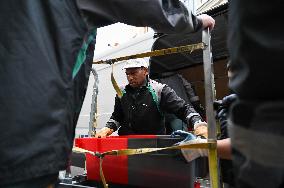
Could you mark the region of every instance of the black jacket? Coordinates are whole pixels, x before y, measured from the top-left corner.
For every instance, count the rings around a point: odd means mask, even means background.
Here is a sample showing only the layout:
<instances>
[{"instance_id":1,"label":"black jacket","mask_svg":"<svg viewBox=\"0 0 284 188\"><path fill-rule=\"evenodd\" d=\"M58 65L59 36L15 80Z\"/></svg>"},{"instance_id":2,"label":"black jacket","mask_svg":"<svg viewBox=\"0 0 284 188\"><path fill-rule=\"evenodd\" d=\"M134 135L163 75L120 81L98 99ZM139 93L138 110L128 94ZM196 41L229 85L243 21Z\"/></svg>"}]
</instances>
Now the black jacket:
<instances>
[{"instance_id":1,"label":"black jacket","mask_svg":"<svg viewBox=\"0 0 284 188\"><path fill-rule=\"evenodd\" d=\"M158 0L135 0L102 0L9 0L0 2L0 135L0 187L4 184L33 178L55 173L65 168L72 146L76 124L85 94L92 61L97 27L107 25L118 21L138 26L150 26L160 32L189 32L195 30L201 24L195 17L188 13L183 5L177 0L162 1Z\"/></svg>"},{"instance_id":2,"label":"black jacket","mask_svg":"<svg viewBox=\"0 0 284 188\"><path fill-rule=\"evenodd\" d=\"M185 122L192 125L197 121L202 119L199 115L190 104L186 104L185 101L176 95L175 91L166 85L157 82L152 80L149 80L146 85L139 88L135 89L128 85L123 90L123 95L120 99L117 95L115 99L115 104L114 111L110 119L107 123L107 127L111 128L115 130L119 129L118 131L119 135L132 134L165 134L164 116L163 115L164 112L172 113L174 114Z\"/></svg>"}]
</instances>

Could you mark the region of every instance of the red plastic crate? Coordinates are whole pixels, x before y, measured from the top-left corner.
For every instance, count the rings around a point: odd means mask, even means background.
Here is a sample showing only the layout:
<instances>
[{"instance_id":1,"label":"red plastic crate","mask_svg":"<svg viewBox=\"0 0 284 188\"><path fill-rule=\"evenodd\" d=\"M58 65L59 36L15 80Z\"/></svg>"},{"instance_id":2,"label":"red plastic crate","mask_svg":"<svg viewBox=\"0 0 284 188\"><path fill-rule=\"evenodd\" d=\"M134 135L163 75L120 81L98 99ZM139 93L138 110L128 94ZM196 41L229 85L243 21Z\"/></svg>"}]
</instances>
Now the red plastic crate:
<instances>
[{"instance_id":1,"label":"red plastic crate","mask_svg":"<svg viewBox=\"0 0 284 188\"><path fill-rule=\"evenodd\" d=\"M180 187L193 188L194 181L193 180L193 170L192 165L175 159L173 157L163 153L152 154L129 156L105 156L103 162L103 170L107 183L124 184L146 187ZM175 143L179 140L164 136L148 135L132 135L128 136L114 136L106 138L79 138L75 139L75 146L96 152L103 152L113 150L149 147L164 147L169 146ZM86 158L87 176L88 180L101 181L99 173L99 158L87 154Z\"/></svg>"}]
</instances>

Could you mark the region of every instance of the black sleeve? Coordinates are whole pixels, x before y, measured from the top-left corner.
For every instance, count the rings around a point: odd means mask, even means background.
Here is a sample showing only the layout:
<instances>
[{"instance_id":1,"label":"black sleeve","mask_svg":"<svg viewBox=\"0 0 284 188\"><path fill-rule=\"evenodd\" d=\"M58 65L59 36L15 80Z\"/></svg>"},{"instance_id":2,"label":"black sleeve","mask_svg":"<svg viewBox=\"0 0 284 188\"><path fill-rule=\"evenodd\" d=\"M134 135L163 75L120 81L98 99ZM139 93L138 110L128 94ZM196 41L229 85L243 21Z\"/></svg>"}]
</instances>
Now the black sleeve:
<instances>
[{"instance_id":1,"label":"black sleeve","mask_svg":"<svg viewBox=\"0 0 284 188\"><path fill-rule=\"evenodd\" d=\"M77 5L86 21L90 27L100 27L108 25L113 23L120 22L131 25L138 26L147 26L151 27L158 32L165 33L174 33L178 32L183 33L187 33L195 31L199 28L200 24L200 20L197 19L197 17L187 10L183 3L178 0L77 0Z\"/></svg>"},{"instance_id":2,"label":"black sleeve","mask_svg":"<svg viewBox=\"0 0 284 188\"><path fill-rule=\"evenodd\" d=\"M113 129L115 131L119 128L124 116L123 117L123 112L121 106L121 102L118 96L116 96L115 99L115 103L114 110L111 117L110 118L106 124L106 127Z\"/></svg>"},{"instance_id":3,"label":"black sleeve","mask_svg":"<svg viewBox=\"0 0 284 188\"><path fill-rule=\"evenodd\" d=\"M182 75L178 74L178 76L182 83L186 92L187 96L191 102L199 100L199 98L196 94L190 83L190 82L187 81Z\"/></svg>"},{"instance_id":4,"label":"black sleeve","mask_svg":"<svg viewBox=\"0 0 284 188\"><path fill-rule=\"evenodd\" d=\"M179 97L174 90L169 87L170 86L165 85L162 90L161 95L161 97L160 106L163 111L174 114L188 124L194 125L195 122L202 119L198 113L196 112L191 104L186 104L184 100Z\"/></svg>"},{"instance_id":5,"label":"black sleeve","mask_svg":"<svg viewBox=\"0 0 284 188\"><path fill-rule=\"evenodd\" d=\"M187 81L182 75L178 74L178 76L181 80L185 89L187 95L192 105L196 111L200 114L202 118L205 118L206 115L204 107L201 104L199 98L196 94L195 90L194 89L190 83L190 82Z\"/></svg>"},{"instance_id":6,"label":"black sleeve","mask_svg":"<svg viewBox=\"0 0 284 188\"><path fill-rule=\"evenodd\" d=\"M219 120L220 124L221 131L221 135L220 139L224 139L229 137L228 132L228 123L229 109L232 103L236 101L238 98L236 94L231 94L229 95L224 97L221 102L219 101L214 102L216 111L217 113L217 119Z\"/></svg>"}]
</instances>

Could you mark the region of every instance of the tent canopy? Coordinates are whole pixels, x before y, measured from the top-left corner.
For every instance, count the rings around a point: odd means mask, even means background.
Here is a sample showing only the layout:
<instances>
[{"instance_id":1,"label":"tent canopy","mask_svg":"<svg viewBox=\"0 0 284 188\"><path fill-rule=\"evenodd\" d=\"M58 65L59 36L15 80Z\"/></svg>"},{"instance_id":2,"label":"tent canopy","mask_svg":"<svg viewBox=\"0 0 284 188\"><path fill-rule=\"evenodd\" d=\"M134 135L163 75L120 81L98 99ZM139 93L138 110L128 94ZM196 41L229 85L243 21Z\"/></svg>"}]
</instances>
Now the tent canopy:
<instances>
[{"instance_id":1,"label":"tent canopy","mask_svg":"<svg viewBox=\"0 0 284 188\"><path fill-rule=\"evenodd\" d=\"M171 72L197 65L202 63L203 59L202 50L198 50L191 53L180 53L161 56L151 57L150 60L150 77L155 78L159 77L164 74L167 74L167 72ZM228 3L218 7L206 13L210 15L215 19L216 23L215 27L212 32L211 35L212 53L214 61L228 57L227 42L227 35L228 19L227 21L228 13ZM152 47L152 51L162 49L169 48L191 44L194 44L202 42L202 31L196 32L198 33L167 35L163 35L157 38Z\"/></svg>"}]
</instances>

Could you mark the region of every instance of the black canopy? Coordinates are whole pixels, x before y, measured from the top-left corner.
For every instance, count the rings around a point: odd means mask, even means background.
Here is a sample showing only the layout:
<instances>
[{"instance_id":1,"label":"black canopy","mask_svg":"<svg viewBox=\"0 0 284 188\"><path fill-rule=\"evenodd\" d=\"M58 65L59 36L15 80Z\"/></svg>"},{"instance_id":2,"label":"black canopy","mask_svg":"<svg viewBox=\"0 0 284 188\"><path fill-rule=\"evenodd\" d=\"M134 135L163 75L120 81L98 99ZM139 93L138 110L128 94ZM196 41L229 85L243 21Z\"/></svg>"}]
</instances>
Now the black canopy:
<instances>
[{"instance_id":1,"label":"black canopy","mask_svg":"<svg viewBox=\"0 0 284 188\"><path fill-rule=\"evenodd\" d=\"M161 56L151 57L150 60L150 77L154 78L164 73L174 71L181 69L199 64L203 62L202 50L198 50L191 53L183 53L173 54ZM207 12L206 13L210 15L215 19L216 23L215 27L211 34L212 52L214 61L228 57L227 42L227 31L228 23L227 19L228 15L228 3L218 7ZM200 32L195 33L180 35L182 34L174 35L163 35L157 38L152 47L152 50L156 50L175 47L180 46L191 44L200 43L202 40L202 31L198 31Z\"/></svg>"}]
</instances>

